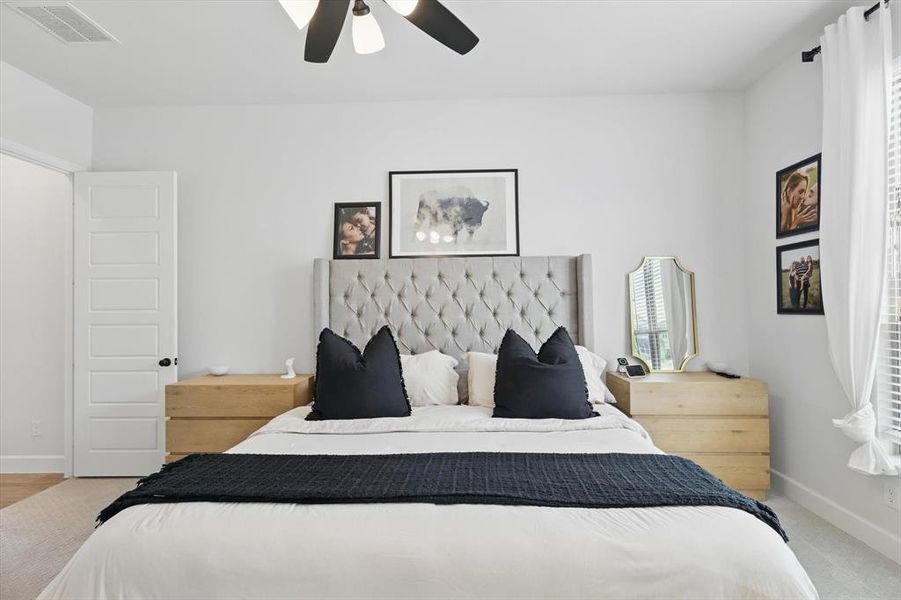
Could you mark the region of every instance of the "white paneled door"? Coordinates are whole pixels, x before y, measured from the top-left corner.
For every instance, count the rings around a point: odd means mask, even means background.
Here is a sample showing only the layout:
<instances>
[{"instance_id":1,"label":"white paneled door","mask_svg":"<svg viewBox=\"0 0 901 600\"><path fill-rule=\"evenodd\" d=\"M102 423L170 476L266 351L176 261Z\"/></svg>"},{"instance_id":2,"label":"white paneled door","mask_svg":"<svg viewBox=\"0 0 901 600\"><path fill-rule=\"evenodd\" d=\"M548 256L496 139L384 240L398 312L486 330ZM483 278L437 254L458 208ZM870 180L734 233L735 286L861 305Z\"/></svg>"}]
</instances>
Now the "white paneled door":
<instances>
[{"instance_id":1,"label":"white paneled door","mask_svg":"<svg viewBox=\"0 0 901 600\"><path fill-rule=\"evenodd\" d=\"M158 470L164 459L165 422L164 417L164 387L177 380L176 249L176 174L172 172L88 172L75 174L74 229L74 449L73 472L75 476L141 476Z\"/></svg>"}]
</instances>

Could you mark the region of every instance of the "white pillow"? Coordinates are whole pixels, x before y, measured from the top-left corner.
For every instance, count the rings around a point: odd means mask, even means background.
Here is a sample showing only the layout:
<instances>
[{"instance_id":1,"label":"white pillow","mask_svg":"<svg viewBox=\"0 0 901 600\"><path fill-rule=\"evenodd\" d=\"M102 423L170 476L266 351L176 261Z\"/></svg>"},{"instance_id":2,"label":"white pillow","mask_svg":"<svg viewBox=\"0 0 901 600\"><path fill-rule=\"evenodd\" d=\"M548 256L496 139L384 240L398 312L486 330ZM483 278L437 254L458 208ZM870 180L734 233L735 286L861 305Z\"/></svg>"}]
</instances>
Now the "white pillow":
<instances>
[{"instance_id":1,"label":"white pillow","mask_svg":"<svg viewBox=\"0 0 901 600\"><path fill-rule=\"evenodd\" d=\"M577 345L576 349L582 365L588 391L588 398L591 403L616 403L616 400L605 384L605 376L607 361L598 355L593 353L586 348Z\"/></svg>"},{"instance_id":2,"label":"white pillow","mask_svg":"<svg viewBox=\"0 0 901 600\"><path fill-rule=\"evenodd\" d=\"M497 361L497 355L477 352L469 352L463 356L469 366L468 380L469 398L470 405L494 408L494 391ZM589 401L593 403L616 402L615 398L604 383L604 375L606 368L606 360L581 346L575 346L585 375Z\"/></svg>"},{"instance_id":3,"label":"white pillow","mask_svg":"<svg viewBox=\"0 0 901 600\"><path fill-rule=\"evenodd\" d=\"M497 355L477 352L469 352L464 355L464 359L468 364L469 368L468 375L468 403L472 406L494 407L494 391L497 361Z\"/></svg>"},{"instance_id":4,"label":"white pillow","mask_svg":"<svg viewBox=\"0 0 901 600\"><path fill-rule=\"evenodd\" d=\"M400 355L403 379L411 406L445 405L455 405L459 403L458 386L459 374L454 370L458 363L453 357L443 354L436 349L422 354L414 355Z\"/></svg>"}]
</instances>

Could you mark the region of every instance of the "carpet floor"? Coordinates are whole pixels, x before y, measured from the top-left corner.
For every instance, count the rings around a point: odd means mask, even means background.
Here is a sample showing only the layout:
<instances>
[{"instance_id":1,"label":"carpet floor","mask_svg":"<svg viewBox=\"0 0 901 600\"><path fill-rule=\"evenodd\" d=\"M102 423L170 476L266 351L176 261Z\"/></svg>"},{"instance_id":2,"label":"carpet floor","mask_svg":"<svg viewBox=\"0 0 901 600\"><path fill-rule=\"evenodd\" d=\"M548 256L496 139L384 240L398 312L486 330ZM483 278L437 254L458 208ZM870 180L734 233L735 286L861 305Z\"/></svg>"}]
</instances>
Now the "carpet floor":
<instances>
[{"instance_id":1,"label":"carpet floor","mask_svg":"<svg viewBox=\"0 0 901 600\"><path fill-rule=\"evenodd\" d=\"M52 487L0 510L0 600L33 600L62 569L71 557L93 531L97 514L117 497L135 486L136 478L85 478L66 480Z\"/></svg>"},{"instance_id":2,"label":"carpet floor","mask_svg":"<svg viewBox=\"0 0 901 600\"><path fill-rule=\"evenodd\" d=\"M122 493L134 486L135 479L70 479L0 511L0 599L5 600L33 600L61 569L94 529L94 520L99 511ZM791 540L790 545L815 584L823 600L896 600L901 597L901 567L882 555L786 498L773 496L766 502L777 512Z\"/></svg>"},{"instance_id":3,"label":"carpet floor","mask_svg":"<svg viewBox=\"0 0 901 600\"><path fill-rule=\"evenodd\" d=\"M774 496L767 499L766 504L776 512L790 538L789 545L807 572L817 589L822 600L901 600L901 566L793 501L781 496Z\"/></svg>"}]
</instances>

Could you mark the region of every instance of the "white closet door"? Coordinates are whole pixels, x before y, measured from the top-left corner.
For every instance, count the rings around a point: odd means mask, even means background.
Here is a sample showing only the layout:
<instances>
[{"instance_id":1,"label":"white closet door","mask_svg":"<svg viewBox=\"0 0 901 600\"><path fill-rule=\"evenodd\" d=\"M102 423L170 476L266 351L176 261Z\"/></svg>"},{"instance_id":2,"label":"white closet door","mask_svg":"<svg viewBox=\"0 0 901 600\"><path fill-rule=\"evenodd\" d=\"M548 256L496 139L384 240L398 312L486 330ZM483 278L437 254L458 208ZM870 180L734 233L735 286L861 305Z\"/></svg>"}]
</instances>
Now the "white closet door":
<instances>
[{"instance_id":1,"label":"white closet door","mask_svg":"<svg viewBox=\"0 0 901 600\"><path fill-rule=\"evenodd\" d=\"M158 470L164 459L165 437L164 386L177 380L176 249L176 174L172 172L88 172L75 174L74 225L74 476L141 476Z\"/></svg>"}]
</instances>

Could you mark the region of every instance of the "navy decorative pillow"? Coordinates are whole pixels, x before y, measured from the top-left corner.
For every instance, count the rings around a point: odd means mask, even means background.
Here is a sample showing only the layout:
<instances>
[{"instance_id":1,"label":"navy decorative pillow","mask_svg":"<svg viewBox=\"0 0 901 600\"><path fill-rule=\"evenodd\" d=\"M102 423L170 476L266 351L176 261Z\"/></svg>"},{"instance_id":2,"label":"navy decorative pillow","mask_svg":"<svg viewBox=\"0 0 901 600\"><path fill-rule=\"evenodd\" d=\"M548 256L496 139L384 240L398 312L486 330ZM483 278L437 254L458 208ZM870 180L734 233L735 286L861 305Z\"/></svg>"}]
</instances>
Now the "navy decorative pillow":
<instances>
[{"instance_id":1,"label":"navy decorative pillow","mask_svg":"<svg viewBox=\"0 0 901 600\"><path fill-rule=\"evenodd\" d=\"M313 420L350 419L409 416L411 411L402 376L400 358L396 343L388 327L384 326L370 339L362 353L348 340L339 336L327 328L321 332L318 347L313 409L306 419Z\"/></svg>"},{"instance_id":2,"label":"navy decorative pillow","mask_svg":"<svg viewBox=\"0 0 901 600\"><path fill-rule=\"evenodd\" d=\"M543 418L582 419L597 416L588 400L584 373L575 347L566 329L560 326L543 345L537 355L526 341L512 330L507 331L499 348L494 395L495 405L493 416L507 418Z\"/></svg>"}]
</instances>

